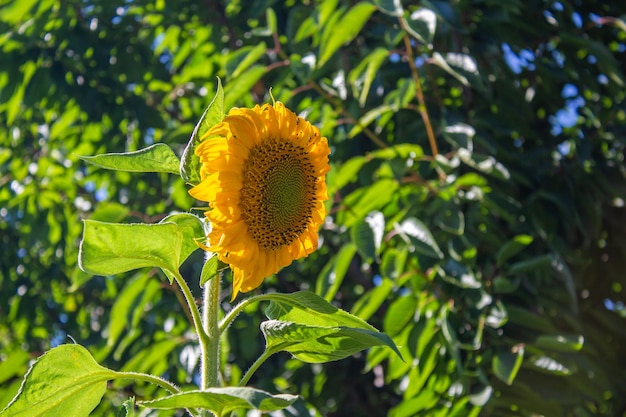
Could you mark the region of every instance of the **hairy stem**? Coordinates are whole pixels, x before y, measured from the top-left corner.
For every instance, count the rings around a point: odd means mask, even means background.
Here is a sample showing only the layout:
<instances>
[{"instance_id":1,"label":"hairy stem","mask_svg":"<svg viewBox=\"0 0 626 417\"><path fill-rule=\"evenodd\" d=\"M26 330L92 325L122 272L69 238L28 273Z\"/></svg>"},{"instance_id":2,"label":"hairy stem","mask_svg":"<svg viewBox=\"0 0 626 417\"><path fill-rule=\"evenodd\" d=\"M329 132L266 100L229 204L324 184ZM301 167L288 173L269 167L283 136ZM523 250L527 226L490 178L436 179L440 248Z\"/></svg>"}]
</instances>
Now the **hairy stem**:
<instances>
[{"instance_id":1,"label":"hairy stem","mask_svg":"<svg viewBox=\"0 0 626 417\"><path fill-rule=\"evenodd\" d=\"M203 309L203 321L204 331L208 336L208 343L206 352L202 362L202 390L212 387L218 386L219 356L219 352L220 334L218 321L220 297L220 274L209 280L204 286Z\"/></svg>"},{"instance_id":2,"label":"hairy stem","mask_svg":"<svg viewBox=\"0 0 626 417\"><path fill-rule=\"evenodd\" d=\"M160 387L168 391L173 394L181 391L177 386L166 380L156 376L148 374L132 372L116 372L116 376L115 379L131 379L137 381L142 381L151 383Z\"/></svg>"},{"instance_id":3,"label":"hairy stem","mask_svg":"<svg viewBox=\"0 0 626 417\"><path fill-rule=\"evenodd\" d=\"M201 356L204 363L207 354L209 343L209 335L205 332L199 310L192 293L189 287L184 279L177 270L173 275L177 283L182 291L189 308L192 318L194 327L199 339L199 342L201 350Z\"/></svg>"},{"instance_id":4,"label":"hairy stem","mask_svg":"<svg viewBox=\"0 0 626 417\"><path fill-rule=\"evenodd\" d=\"M219 334L223 333L230 325L235 318L249 305L256 302L263 301L268 301L272 299L272 294L261 294L243 300L230 311L228 313L222 320L219 325Z\"/></svg>"}]
</instances>

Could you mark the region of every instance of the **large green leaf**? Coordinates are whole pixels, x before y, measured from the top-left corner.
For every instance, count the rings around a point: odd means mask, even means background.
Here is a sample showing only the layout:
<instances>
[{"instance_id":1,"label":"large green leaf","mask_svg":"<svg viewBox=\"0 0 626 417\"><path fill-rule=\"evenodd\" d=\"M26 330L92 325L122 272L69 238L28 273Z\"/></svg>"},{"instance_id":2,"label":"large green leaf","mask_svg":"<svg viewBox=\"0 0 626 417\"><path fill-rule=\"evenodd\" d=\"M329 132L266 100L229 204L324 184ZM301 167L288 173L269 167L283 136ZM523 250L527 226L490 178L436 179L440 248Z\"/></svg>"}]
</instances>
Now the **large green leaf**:
<instances>
[{"instance_id":1,"label":"large green leaf","mask_svg":"<svg viewBox=\"0 0 626 417\"><path fill-rule=\"evenodd\" d=\"M359 318L339 309L317 295L310 292L303 291L290 294L271 294L271 302L265 312L270 321L262 324L262 330L266 338L268 351L288 351L301 360L308 362L325 362L344 358L352 354L373 346L388 346L399 355L399 351L393 342L386 334L378 332L375 328Z\"/></svg>"},{"instance_id":2,"label":"large green leaf","mask_svg":"<svg viewBox=\"0 0 626 417\"><path fill-rule=\"evenodd\" d=\"M178 213L167 216L159 224L172 223L177 225L182 233L183 238L178 262L179 267L193 252L199 248L198 244L196 242L204 240L205 234L204 224L203 220L194 215L187 213Z\"/></svg>"},{"instance_id":3,"label":"large green leaf","mask_svg":"<svg viewBox=\"0 0 626 417\"><path fill-rule=\"evenodd\" d=\"M213 99L204 112L196 126L184 151L180 164L178 168L181 176L188 183L194 185L199 184L201 180L200 175L200 163L199 159L195 153L195 148L200 142L207 131L215 125L223 120L225 115L224 106L224 91L222 87L221 81L218 77L217 82L217 90Z\"/></svg>"},{"instance_id":4,"label":"large green leaf","mask_svg":"<svg viewBox=\"0 0 626 417\"><path fill-rule=\"evenodd\" d=\"M194 408L210 410L218 416L222 416L234 410L253 409L263 412L267 412L274 411L286 408L296 401L298 397L294 395L284 394L272 395L264 391L247 387L224 387L222 388L210 388L204 391L189 391L168 396L154 400L139 402L139 406L157 409L175 409Z\"/></svg>"},{"instance_id":5,"label":"large green leaf","mask_svg":"<svg viewBox=\"0 0 626 417\"><path fill-rule=\"evenodd\" d=\"M178 225L174 223L146 224L125 224L107 223L90 220L85 220L83 238L80 245L79 254L79 266L86 272L96 275L113 275L144 267L158 267L171 272L177 271L183 247L183 233Z\"/></svg>"},{"instance_id":6,"label":"large green leaf","mask_svg":"<svg viewBox=\"0 0 626 417\"><path fill-rule=\"evenodd\" d=\"M340 360L366 349L376 346L387 346L395 349L393 342L386 334L373 330L359 328L337 327L322 327L276 320L270 320L262 323L261 328L266 340L266 349L270 352L287 351L299 360L310 363L322 363Z\"/></svg>"},{"instance_id":7,"label":"large green leaf","mask_svg":"<svg viewBox=\"0 0 626 417\"><path fill-rule=\"evenodd\" d=\"M162 143L158 143L146 148L134 152L122 153L111 153L92 156L81 156L81 159L93 165L103 168L122 171L133 172L160 172L178 174L180 162L175 154L168 145Z\"/></svg>"},{"instance_id":8,"label":"large green leaf","mask_svg":"<svg viewBox=\"0 0 626 417\"><path fill-rule=\"evenodd\" d=\"M107 381L115 377L116 373L99 365L85 348L79 345L61 345L45 353L31 366L17 395L14 399L0 414L4 417L28 417L69 416L77 417L86 416L98 405L107 388Z\"/></svg>"}]
</instances>

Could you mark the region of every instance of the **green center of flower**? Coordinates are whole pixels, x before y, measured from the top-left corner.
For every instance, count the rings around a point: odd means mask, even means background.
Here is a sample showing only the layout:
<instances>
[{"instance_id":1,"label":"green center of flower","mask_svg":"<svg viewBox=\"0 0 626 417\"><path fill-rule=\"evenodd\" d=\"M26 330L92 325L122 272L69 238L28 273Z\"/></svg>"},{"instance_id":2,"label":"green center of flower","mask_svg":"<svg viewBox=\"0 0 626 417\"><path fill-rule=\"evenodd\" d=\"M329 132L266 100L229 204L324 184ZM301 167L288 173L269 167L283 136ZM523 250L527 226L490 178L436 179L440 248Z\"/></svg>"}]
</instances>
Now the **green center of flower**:
<instances>
[{"instance_id":1,"label":"green center of flower","mask_svg":"<svg viewBox=\"0 0 626 417\"><path fill-rule=\"evenodd\" d=\"M316 203L316 180L314 167L304 149L288 141L279 139L270 139L252 149L244 166L240 205L243 218L253 239L265 250L275 250L296 240L306 228Z\"/></svg>"}]
</instances>

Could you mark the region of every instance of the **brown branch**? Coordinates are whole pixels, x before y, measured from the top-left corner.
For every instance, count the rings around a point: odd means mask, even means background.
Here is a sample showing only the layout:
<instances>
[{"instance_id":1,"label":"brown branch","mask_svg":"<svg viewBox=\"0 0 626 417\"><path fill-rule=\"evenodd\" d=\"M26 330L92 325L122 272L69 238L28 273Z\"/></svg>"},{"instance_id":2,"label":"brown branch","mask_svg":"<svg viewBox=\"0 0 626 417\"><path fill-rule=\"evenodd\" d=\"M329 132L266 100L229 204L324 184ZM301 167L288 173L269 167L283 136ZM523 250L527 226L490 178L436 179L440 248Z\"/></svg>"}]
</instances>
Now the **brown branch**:
<instances>
[{"instance_id":1,"label":"brown branch","mask_svg":"<svg viewBox=\"0 0 626 417\"><path fill-rule=\"evenodd\" d=\"M416 87L416 95L419 105L418 110L424 122L433 157L439 154L432 125L426 108L422 86L415 64L413 53L408 34L404 34L404 41L406 49L407 58ZM405 30L403 20L400 19L401 24Z\"/></svg>"}]
</instances>

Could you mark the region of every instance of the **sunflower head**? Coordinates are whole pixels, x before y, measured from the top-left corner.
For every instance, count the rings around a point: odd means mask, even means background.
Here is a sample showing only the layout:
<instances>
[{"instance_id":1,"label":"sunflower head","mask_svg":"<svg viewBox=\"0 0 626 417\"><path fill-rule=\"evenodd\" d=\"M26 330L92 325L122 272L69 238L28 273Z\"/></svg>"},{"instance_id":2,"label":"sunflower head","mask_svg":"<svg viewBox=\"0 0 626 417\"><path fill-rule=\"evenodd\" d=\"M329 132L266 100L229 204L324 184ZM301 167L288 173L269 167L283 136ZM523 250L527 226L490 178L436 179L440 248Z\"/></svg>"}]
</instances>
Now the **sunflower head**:
<instances>
[{"instance_id":1,"label":"sunflower head","mask_svg":"<svg viewBox=\"0 0 626 417\"><path fill-rule=\"evenodd\" d=\"M239 292L247 292L259 286L264 279L295 260L306 256L317 248L318 237L317 232L325 216L324 201L328 199L325 178L329 170L328 157L330 152L326 137L321 137L318 129L286 108L281 102L251 108L233 108L223 120L205 133L195 151L201 162L200 174L202 182L189 191L194 198L209 203L210 209L205 213L211 222L208 250L215 252L221 261L230 265L233 272L233 300Z\"/></svg>"}]
</instances>

